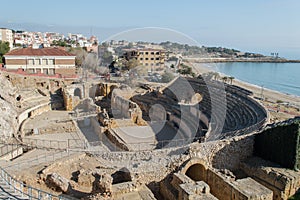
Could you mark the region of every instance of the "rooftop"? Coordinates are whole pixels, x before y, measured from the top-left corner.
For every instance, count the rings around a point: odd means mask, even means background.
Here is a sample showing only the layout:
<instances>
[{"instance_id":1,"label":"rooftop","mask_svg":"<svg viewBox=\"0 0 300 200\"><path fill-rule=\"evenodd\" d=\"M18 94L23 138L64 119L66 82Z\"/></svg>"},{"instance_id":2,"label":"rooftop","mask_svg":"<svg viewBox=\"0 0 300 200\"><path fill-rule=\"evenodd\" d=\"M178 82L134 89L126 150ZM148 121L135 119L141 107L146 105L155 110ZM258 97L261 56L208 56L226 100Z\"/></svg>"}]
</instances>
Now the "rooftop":
<instances>
[{"instance_id":1,"label":"rooftop","mask_svg":"<svg viewBox=\"0 0 300 200\"><path fill-rule=\"evenodd\" d=\"M13 50L4 55L6 56L76 56L73 54L69 53L66 51L59 48L52 48L48 47L50 48L40 48L36 49L32 48L25 48Z\"/></svg>"}]
</instances>

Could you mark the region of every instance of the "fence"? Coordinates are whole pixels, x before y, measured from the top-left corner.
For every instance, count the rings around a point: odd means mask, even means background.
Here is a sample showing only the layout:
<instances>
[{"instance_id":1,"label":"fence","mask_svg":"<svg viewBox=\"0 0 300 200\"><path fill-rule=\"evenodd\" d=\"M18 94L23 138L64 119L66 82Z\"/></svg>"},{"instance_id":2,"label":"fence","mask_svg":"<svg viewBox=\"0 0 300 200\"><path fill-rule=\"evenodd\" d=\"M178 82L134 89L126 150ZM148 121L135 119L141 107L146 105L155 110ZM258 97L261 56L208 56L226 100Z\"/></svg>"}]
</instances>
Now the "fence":
<instances>
[{"instance_id":1,"label":"fence","mask_svg":"<svg viewBox=\"0 0 300 200\"><path fill-rule=\"evenodd\" d=\"M19 144L7 144L3 143L3 144L1 143L0 145L4 145L2 146L0 146L0 158L2 158L6 156L10 158L12 158L16 156L17 156L23 152L18 150L23 147Z\"/></svg>"},{"instance_id":2,"label":"fence","mask_svg":"<svg viewBox=\"0 0 300 200\"><path fill-rule=\"evenodd\" d=\"M197 141L200 141L204 138L200 137L195 137L178 139L164 140L159 141L155 142L150 142L128 143L124 143L124 144L113 141L105 137L102 137L101 140L93 142L89 142L83 139L78 139L56 140L48 140L36 139L24 138L22 144L22 145L33 148L47 149L62 150L80 150L85 151L90 149L94 149L98 147L103 150L118 151L127 151L122 148L121 149L120 145L124 145L128 146L129 151L135 151L140 152L138 151L152 150L164 148L171 148L184 146L190 143Z\"/></svg>"},{"instance_id":3,"label":"fence","mask_svg":"<svg viewBox=\"0 0 300 200\"><path fill-rule=\"evenodd\" d=\"M65 200L70 199L65 197L55 195L36 188L32 187L21 182L15 179L9 174L1 167L0 168L0 174L1 178L13 193L17 195L20 195L22 198L32 200L36 199L37 200Z\"/></svg>"},{"instance_id":4,"label":"fence","mask_svg":"<svg viewBox=\"0 0 300 200\"><path fill-rule=\"evenodd\" d=\"M37 139L27 138L23 138L22 144L35 148L42 148L55 149L64 150L68 148L68 142L64 140L47 140Z\"/></svg>"},{"instance_id":5,"label":"fence","mask_svg":"<svg viewBox=\"0 0 300 200\"><path fill-rule=\"evenodd\" d=\"M57 152L52 152L48 154L39 155L36 157L19 162L12 165L8 165L3 168L7 169L20 170L22 169L23 171L24 169L32 167L32 166L41 164L47 162L53 162L64 157L70 156L71 153L68 151L59 151Z\"/></svg>"}]
</instances>

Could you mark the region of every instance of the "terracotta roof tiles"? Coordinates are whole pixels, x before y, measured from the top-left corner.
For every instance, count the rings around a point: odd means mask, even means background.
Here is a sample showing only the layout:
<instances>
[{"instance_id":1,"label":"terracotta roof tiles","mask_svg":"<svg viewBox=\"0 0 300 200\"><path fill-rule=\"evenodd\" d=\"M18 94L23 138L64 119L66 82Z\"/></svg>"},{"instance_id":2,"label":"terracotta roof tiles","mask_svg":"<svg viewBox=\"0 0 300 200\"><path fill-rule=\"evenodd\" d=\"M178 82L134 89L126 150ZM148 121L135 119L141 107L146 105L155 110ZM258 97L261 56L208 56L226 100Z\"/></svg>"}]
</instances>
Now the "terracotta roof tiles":
<instances>
[{"instance_id":1,"label":"terracotta roof tiles","mask_svg":"<svg viewBox=\"0 0 300 200\"><path fill-rule=\"evenodd\" d=\"M58 48L54 48L48 47L50 48L41 48L37 49L31 48L25 48L13 50L4 55L5 56L75 56L75 55L68 52L64 50Z\"/></svg>"}]
</instances>

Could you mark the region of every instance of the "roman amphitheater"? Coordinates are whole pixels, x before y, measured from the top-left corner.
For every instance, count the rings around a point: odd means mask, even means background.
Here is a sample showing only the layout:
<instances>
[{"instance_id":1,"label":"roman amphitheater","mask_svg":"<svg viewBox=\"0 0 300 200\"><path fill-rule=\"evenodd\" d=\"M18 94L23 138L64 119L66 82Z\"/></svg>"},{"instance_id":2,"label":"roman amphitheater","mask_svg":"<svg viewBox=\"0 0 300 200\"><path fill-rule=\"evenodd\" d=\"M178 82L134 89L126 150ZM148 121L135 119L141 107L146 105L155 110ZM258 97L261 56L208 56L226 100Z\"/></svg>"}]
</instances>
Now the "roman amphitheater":
<instances>
[{"instance_id":1,"label":"roman amphitheater","mask_svg":"<svg viewBox=\"0 0 300 200\"><path fill-rule=\"evenodd\" d=\"M72 79L55 79L20 75L2 71L0 77L0 91L1 115L0 119L1 141L0 153L1 179L1 199L161 199L251 199L255 200L278 199L286 199L295 194L300 186L300 177L297 170L284 167L255 155L256 136L263 132L276 128L278 124L269 125L269 114L263 106L254 99L251 91L232 85L226 84L200 76L197 78L179 77L166 85L139 83L132 87L119 83L96 81L80 83ZM299 132L299 119L294 119L283 123L289 125L297 124Z\"/></svg>"}]
</instances>

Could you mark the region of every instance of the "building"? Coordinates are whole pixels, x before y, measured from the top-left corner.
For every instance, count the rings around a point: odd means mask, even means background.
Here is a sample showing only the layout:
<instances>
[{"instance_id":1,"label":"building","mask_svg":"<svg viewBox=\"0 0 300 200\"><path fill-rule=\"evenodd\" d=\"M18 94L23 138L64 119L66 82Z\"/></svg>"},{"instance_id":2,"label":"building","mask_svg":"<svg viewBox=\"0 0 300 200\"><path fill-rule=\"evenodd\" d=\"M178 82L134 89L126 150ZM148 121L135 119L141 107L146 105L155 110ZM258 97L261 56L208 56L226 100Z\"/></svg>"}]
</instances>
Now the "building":
<instances>
[{"instance_id":1,"label":"building","mask_svg":"<svg viewBox=\"0 0 300 200\"><path fill-rule=\"evenodd\" d=\"M4 28L0 28L0 36L1 34L0 40L7 42L9 42L9 46L11 50L13 48L13 44L14 40L13 37L13 33L11 29Z\"/></svg>"},{"instance_id":2,"label":"building","mask_svg":"<svg viewBox=\"0 0 300 200\"><path fill-rule=\"evenodd\" d=\"M59 48L23 48L19 49L13 50L4 55L5 60L4 62L6 70L15 70L22 69L27 72L32 74L37 73L42 73L47 75L51 75L60 74L64 76L73 75L75 74L75 55L67 52Z\"/></svg>"},{"instance_id":3,"label":"building","mask_svg":"<svg viewBox=\"0 0 300 200\"><path fill-rule=\"evenodd\" d=\"M150 49L146 48L148 49L130 49L125 51L124 56L127 60L129 60L133 58L137 59L142 66L151 67L151 69L157 68L160 67L164 67L165 59L166 55L165 50L159 49Z\"/></svg>"}]
</instances>

